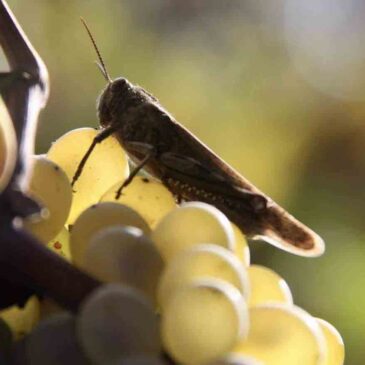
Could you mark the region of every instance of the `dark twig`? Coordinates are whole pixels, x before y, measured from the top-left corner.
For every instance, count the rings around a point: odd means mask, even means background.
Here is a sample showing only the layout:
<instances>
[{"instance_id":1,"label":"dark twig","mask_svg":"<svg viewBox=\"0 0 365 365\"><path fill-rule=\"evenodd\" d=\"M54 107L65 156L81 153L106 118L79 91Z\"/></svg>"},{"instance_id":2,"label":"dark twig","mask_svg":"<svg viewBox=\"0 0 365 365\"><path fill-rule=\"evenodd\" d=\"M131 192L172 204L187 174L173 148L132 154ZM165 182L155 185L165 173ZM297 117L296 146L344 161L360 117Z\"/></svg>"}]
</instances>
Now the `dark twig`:
<instances>
[{"instance_id":1,"label":"dark twig","mask_svg":"<svg viewBox=\"0 0 365 365\"><path fill-rule=\"evenodd\" d=\"M83 298L101 283L90 277L73 266L45 247L33 237L21 229L14 226L14 219L20 216L24 216L37 207L32 201L20 192L27 180L28 158L33 155L38 116L41 109L45 106L48 96L49 85L48 80L48 73L45 65L28 40L8 8L4 0L0 0L0 44L9 62L10 72L1 75L8 86L2 89L2 95L10 114L16 133L18 141L18 152L16 168L9 184L5 190L0 196L0 278L7 282L14 283L15 287L23 287L26 292L31 291L44 294L54 299L65 308L75 312ZM24 303L24 297L20 296L13 301L20 303Z\"/></svg>"},{"instance_id":2,"label":"dark twig","mask_svg":"<svg viewBox=\"0 0 365 365\"><path fill-rule=\"evenodd\" d=\"M46 104L49 92L48 71L43 61L34 49L14 17L4 0L0 0L0 43L7 58L10 67L10 71L8 75L10 86L2 90L2 96L6 104L14 126L19 146L18 147L19 152L16 171L13 180L17 180L16 183L21 185L24 182L18 180L25 173L27 165L26 161L34 152L35 135L36 131L39 112Z\"/></svg>"}]
</instances>

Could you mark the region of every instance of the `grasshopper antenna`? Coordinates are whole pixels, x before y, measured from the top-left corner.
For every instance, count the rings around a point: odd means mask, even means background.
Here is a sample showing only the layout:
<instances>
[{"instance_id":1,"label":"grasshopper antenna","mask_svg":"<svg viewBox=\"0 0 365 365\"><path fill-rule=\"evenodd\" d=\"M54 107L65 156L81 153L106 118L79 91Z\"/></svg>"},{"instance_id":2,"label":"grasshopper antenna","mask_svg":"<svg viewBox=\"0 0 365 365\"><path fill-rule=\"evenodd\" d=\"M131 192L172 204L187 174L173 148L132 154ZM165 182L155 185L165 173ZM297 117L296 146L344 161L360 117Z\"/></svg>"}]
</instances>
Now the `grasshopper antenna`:
<instances>
[{"instance_id":1,"label":"grasshopper antenna","mask_svg":"<svg viewBox=\"0 0 365 365\"><path fill-rule=\"evenodd\" d=\"M112 79L110 78L109 73L108 73L104 62L99 50L97 46L94 38L85 20L81 17L80 18L80 19L84 26L93 44L95 50L97 54L98 58L100 62L96 62L97 65L104 77L109 84L112 83Z\"/></svg>"}]
</instances>

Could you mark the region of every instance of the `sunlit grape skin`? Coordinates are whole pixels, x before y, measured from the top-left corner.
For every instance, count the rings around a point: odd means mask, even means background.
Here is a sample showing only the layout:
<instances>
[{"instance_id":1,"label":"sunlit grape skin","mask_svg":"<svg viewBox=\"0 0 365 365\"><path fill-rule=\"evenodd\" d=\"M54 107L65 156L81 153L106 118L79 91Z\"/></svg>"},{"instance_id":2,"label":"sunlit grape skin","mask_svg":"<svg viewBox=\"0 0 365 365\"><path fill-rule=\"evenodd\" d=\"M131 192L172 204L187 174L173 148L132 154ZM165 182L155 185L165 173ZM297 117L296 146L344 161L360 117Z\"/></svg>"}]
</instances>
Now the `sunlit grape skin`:
<instances>
[{"instance_id":1,"label":"sunlit grape skin","mask_svg":"<svg viewBox=\"0 0 365 365\"><path fill-rule=\"evenodd\" d=\"M69 261L71 260L70 247L69 241L70 235L68 230L64 227L54 239L47 243L47 247L58 254L62 257Z\"/></svg>"},{"instance_id":2,"label":"sunlit grape skin","mask_svg":"<svg viewBox=\"0 0 365 365\"><path fill-rule=\"evenodd\" d=\"M19 339L32 330L34 326L38 323L40 315L40 307L38 298L32 295L28 300L23 308L19 308L16 304L1 311L0 312L0 316L9 326L12 332L15 339Z\"/></svg>"},{"instance_id":3,"label":"sunlit grape skin","mask_svg":"<svg viewBox=\"0 0 365 365\"><path fill-rule=\"evenodd\" d=\"M173 292L193 280L206 277L222 279L234 285L247 300L250 294L250 288L246 269L237 257L230 251L218 245L204 244L194 246L183 251L170 260L161 277L158 291L159 303L162 307L168 301Z\"/></svg>"},{"instance_id":4,"label":"sunlit grape skin","mask_svg":"<svg viewBox=\"0 0 365 365\"><path fill-rule=\"evenodd\" d=\"M250 264L250 252L249 247L247 243L247 241L244 235L241 231L235 224L231 223L232 224L233 232L234 232L235 244L234 251L237 257L241 260L244 265L248 267Z\"/></svg>"},{"instance_id":5,"label":"sunlit grape skin","mask_svg":"<svg viewBox=\"0 0 365 365\"><path fill-rule=\"evenodd\" d=\"M15 166L17 155L17 143L14 128L9 114L4 102L0 96L0 192L5 188L10 178Z\"/></svg>"},{"instance_id":6,"label":"sunlit grape skin","mask_svg":"<svg viewBox=\"0 0 365 365\"><path fill-rule=\"evenodd\" d=\"M264 365L264 364L251 357L242 355L234 354L228 354L222 358L212 362L208 364L203 364L206 365Z\"/></svg>"},{"instance_id":7,"label":"sunlit grape skin","mask_svg":"<svg viewBox=\"0 0 365 365\"><path fill-rule=\"evenodd\" d=\"M274 303L263 305L259 305L255 307L251 307L249 311L250 319L250 330L247 339L239 342L232 351L235 353L251 356L262 362L266 365L291 365L295 364L316 365L322 365L326 357L326 348L322 331L315 319L303 310L297 307L284 304Z\"/></svg>"},{"instance_id":8,"label":"sunlit grape skin","mask_svg":"<svg viewBox=\"0 0 365 365\"><path fill-rule=\"evenodd\" d=\"M95 290L82 304L77 320L77 332L78 338L87 356L94 362L102 364L115 361L124 356L144 355L158 356L161 350L159 334L159 330L157 318L149 301L138 291L128 287L117 284L107 284Z\"/></svg>"},{"instance_id":9,"label":"sunlit grape skin","mask_svg":"<svg viewBox=\"0 0 365 365\"><path fill-rule=\"evenodd\" d=\"M130 184L124 188L122 194L118 200L115 199L117 190L121 186L122 182L118 182L107 191L102 197L100 201L110 201L122 203L136 210L147 222L151 228L155 227L158 222L169 212L176 207L175 199L169 190L160 182L154 179L141 176L136 176Z\"/></svg>"},{"instance_id":10,"label":"sunlit grape skin","mask_svg":"<svg viewBox=\"0 0 365 365\"><path fill-rule=\"evenodd\" d=\"M79 216L72 228L70 239L70 248L73 262L76 264L82 264L85 249L90 242L90 240L95 233L101 229L104 228L115 225L133 226L141 229L146 235L150 235L150 229L148 225L145 221L139 214L129 207L117 203L107 202L102 202L90 207Z\"/></svg>"},{"instance_id":11,"label":"sunlit grape skin","mask_svg":"<svg viewBox=\"0 0 365 365\"><path fill-rule=\"evenodd\" d=\"M230 284L218 279L200 279L192 282L174 292L164 308L162 312L161 333L164 346L171 356L178 362L185 364L203 364L222 356L233 347L238 340L247 336L249 323L247 308L240 292Z\"/></svg>"},{"instance_id":12,"label":"sunlit grape skin","mask_svg":"<svg viewBox=\"0 0 365 365\"><path fill-rule=\"evenodd\" d=\"M97 203L108 188L118 182L126 179L129 173L129 169L126 154L116 139L112 135L102 143L98 144L88 160L78 180L74 186L73 202L67 224L73 224L82 211L91 205ZM62 136L53 143L47 154L47 157L58 164L66 173L70 182L76 171L78 165L92 142L98 131L92 128L80 128L71 131Z\"/></svg>"},{"instance_id":13,"label":"sunlit grape skin","mask_svg":"<svg viewBox=\"0 0 365 365\"><path fill-rule=\"evenodd\" d=\"M152 242L141 230L134 227L113 226L103 229L95 234L91 240L89 245L86 249L84 258L82 262L82 266L85 270L99 279L108 282L117 282L125 284L141 290L152 302L156 302L156 294L158 282L164 265L162 258Z\"/></svg>"},{"instance_id":14,"label":"sunlit grape skin","mask_svg":"<svg viewBox=\"0 0 365 365\"><path fill-rule=\"evenodd\" d=\"M291 292L287 284L277 273L270 269L266 267L258 265L250 265L248 268L248 272L251 288L251 294L248 302L249 306L255 306L260 304L264 304L268 302L278 302L285 303L290 305L293 304L293 300Z\"/></svg>"},{"instance_id":15,"label":"sunlit grape skin","mask_svg":"<svg viewBox=\"0 0 365 365\"><path fill-rule=\"evenodd\" d=\"M345 351L343 339L342 339L340 334L334 326L328 322L320 318L316 318L316 319L320 326L323 332L325 338L327 350L327 358L323 365L343 365L345 357Z\"/></svg>"},{"instance_id":16,"label":"sunlit grape skin","mask_svg":"<svg viewBox=\"0 0 365 365\"><path fill-rule=\"evenodd\" d=\"M33 156L32 161L33 166L28 191L29 195L40 202L47 210L47 216L36 222L29 220L25 222L25 227L41 240L45 244L52 239L61 231L65 224L70 211L72 200L72 190L68 178L61 168L57 164L43 156Z\"/></svg>"},{"instance_id":17,"label":"sunlit grape skin","mask_svg":"<svg viewBox=\"0 0 365 365\"><path fill-rule=\"evenodd\" d=\"M163 218L152 233L152 238L166 262L170 260L179 252L197 244L207 243L216 244L234 251L234 236L231 224L225 215L214 207L205 203L197 202L184 203L184 204L172 211Z\"/></svg>"}]
</instances>

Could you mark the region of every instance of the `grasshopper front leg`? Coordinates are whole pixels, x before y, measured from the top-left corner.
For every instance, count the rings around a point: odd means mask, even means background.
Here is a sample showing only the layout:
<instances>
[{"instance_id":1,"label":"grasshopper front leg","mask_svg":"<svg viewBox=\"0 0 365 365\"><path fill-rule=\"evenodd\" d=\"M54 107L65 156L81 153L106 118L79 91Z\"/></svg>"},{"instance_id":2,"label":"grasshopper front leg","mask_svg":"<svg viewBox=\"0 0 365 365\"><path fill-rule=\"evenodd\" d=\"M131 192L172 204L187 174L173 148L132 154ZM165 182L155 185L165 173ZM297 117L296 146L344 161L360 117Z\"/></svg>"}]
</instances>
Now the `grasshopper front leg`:
<instances>
[{"instance_id":1,"label":"grasshopper front leg","mask_svg":"<svg viewBox=\"0 0 365 365\"><path fill-rule=\"evenodd\" d=\"M114 127L115 126L111 126L101 130L95 137L92 142L85 154L81 160L72 179L71 186L74 187L74 186L81 174L87 161L97 144L102 142L103 141L111 135L116 132L118 128Z\"/></svg>"}]
</instances>

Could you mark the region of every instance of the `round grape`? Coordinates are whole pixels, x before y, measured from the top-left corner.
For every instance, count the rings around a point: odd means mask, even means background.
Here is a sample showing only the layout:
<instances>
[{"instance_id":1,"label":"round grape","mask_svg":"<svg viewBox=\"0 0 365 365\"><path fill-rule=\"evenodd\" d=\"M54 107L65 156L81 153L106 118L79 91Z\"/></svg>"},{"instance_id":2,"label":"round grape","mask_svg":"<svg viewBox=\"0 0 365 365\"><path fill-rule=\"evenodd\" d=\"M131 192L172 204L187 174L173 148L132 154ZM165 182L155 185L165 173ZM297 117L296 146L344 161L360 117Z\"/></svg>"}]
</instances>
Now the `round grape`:
<instances>
[{"instance_id":1,"label":"round grape","mask_svg":"<svg viewBox=\"0 0 365 365\"><path fill-rule=\"evenodd\" d=\"M0 96L0 192L5 188L11 176L15 166L17 155L17 143L14 129L12 121L8 112L7 108L4 103L2 98Z\"/></svg>"},{"instance_id":2,"label":"round grape","mask_svg":"<svg viewBox=\"0 0 365 365\"><path fill-rule=\"evenodd\" d=\"M163 309L161 328L162 340L166 349L175 360L184 364L204 364L222 356L230 350L238 340L247 336L249 323L247 307L241 293L232 285L219 279L200 279L191 282L173 293Z\"/></svg>"},{"instance_id":3,"label":"round grape","mask_svg":"<svg viewBox=\"0 0 365 365\"><path fill-rule=\"evenodd\" d=\"M91 205L97 203L108 188L119 181L123 181L129 176L129 170L127 156L114 136L110 136L101 143L97 144L94 150L87 161L85 166L78 180L74 186L73 202L67 224L73 224L82 211ZM65 172L71 182L79 164L95 137L100 131L90 128L80 128L71 131L62 136L53 143L47 154L47 157L58 164Z\"/></svg>"},{"instance_id":4,"label":"round grape","mask_svg":"<svg viewBox=\"0 0 365 365\"><path fill-rule=\"evenodd\" d=\"M102 281L111 282L118 282L132 286L140 290L152 300L152 302L156 302L156 296L157 286L163 267L163 261L158 251L152 242L140 229L132 227L113 226L103 229L94 235L86 249L82 265L84 269Z\"/></svg>"},{"instance_id":5,"label":"round grape","mask_svg":"<svg viewBox=\"0 0 365 365\"><path fill-rule=\"evenodd\" d=\"M116 192L122 184L122 182L117 183L112 187L102 196L101 201L109 201L118 202L129 206L138 212L145 219L149 226L153 228L165 215L176 207L175 199L169 190L159 181L149 178L141 176L136 176L130 184L122 190L122 194L118 200L115 199Z\"/></svg>"},{"instance_id":6,"label":"round grape","mask_svg":"<svg viewBox=\"0 0 365 365\"><path fill-rule=\"evenodd\" d=\"M224 214L214 207L205 203L197 202L184 203L185 204L166 215L160 222L152 233L152 238L159 250L163 258L167 261L171 260L177 253L194 245L207 243L219 245L234 251L234 236L232 227L229 221Z\"/></svg>"},{"instance_id":7,"label":"round grape","mask_svg":"<svg viewBox=\"0 0 365 365\"><path fill-rule=\"evenodd\" d=\"M248 302L249 306L255 306L259 304L264 304L268 302L279 302L286 303L290 305L293 304L293 300L292 295L290 289L285 280L280 277L277 273L270 269L266 267L257 265L252 265L248 267L248 274L250 282L251 288L251 295Z\"/></svg>"},{"instance_id":8,"label":"round grape","mask_svg":"<svg viewBox=\"0 0 365 365\"><path fill-rule=\"evenodd\" d=\"M344 343L340 334L334 326L326 321L322 319L316 318L316 319L320 326L324 335L327 347L327 358L323 365L344 365L345 353Z\"/></svg>"},{"instance_id":9,"label":"round grape","mask_svg":"<svg viewBox=\"0 0 365 365\"><path fill-rule=\"evenodd\" d=\"M82 365L88 365L89 363L78 344L75 333L75 323L73 315L63 312L40 322L38 326L34 329L26 339L25 346L27 364L32 365Z\"/></svg>"},{"instance_id":10,"label":"round grape","mask_svg":"<svg viewBox=\"0 0 365 365\"><path fill-rule=\"evenodd\" d=\"M247 339L240 341L233 350L233 352L245 355L252 356L267 365L291 365L295 364L316 365L322 365L326 355L326 349L323 335L316 320L305 311L297 307L279 303L271 303L250 308L250 330Z\"/></svg>"},{"instance_id":11,"label":"round grape","mask_svg":"<svg viewBox=\"0 0 365 365\"><path fill-rule=\"evenodd\" d=\"M264 365L264 364L251 357L237 354L229 354L222 358L205 365Z\"/></svg>"},{"instance_id":12,"label":"round grape","mask_svg":"<svg viewBox=\"0 0 365 365\"><path fill-rule=\"evenodd\" d=\"M248 244L246 239L244 235L241 231L235 224L231 223L233 229L235 241L234 252L238 258L242 261L242 262L247 268L250 264L250 252Z\"/></svg>"},{"instance_id":13,"label":"round grape","mask_svg":"<svg viewBox=\"0 0 365 365\"><path fill-rule=\"evenodd\" d=\"M90 240L95 233L104 228L116 225L131 226L139 228L146 234L150 235L150 229L148 225L145 221L139 214L129 207L117 203L109 202L103 202L90 207L81 214L72 227L70 238L70 247L72 259L74 263L81 265L86 247L90 244Z\"/></svg>"},{"instance_id":14,"label":"round grape","mask_svg":"<svg viewBox=\"0 0 365 365\"><path fill-rule=\"evenodd\" d=\"M197 245L183 251L171 260L164 271L160 281L158 292L160 306L164 306L173 292L191 281L200 277L211 277L225 280L235 286L244 296L247 300L250 291L248 277L246 269L237 257L230 251L218 245L204 244Z\"/></svg>"},{"instance_id":15,"label":"round grape","mask_svg":"<svg viewBox=\"0 0 365 365\"><path fill-rule=\"evenodd\" d=\"M72 200L72 190L68 178L58 165L43 156L34 156L32 160L33 166L28 192L31 197L38 201L49 211L45 218L38 221L28 220L25 221L25 227L46 244L58 234L63 228L69 214Z\"/></svg>"},{"instance_id":16,"label":"round grape","mask_svg":"<svg viewBox=\"0 0 365 365\"><path fill-rule=\"evenodd\" d=\"M69 239L69 231L64 227L63 227L59 234L47 244L47 247L69 261L71 260L70 248Z\"/></svg>"},{"instance_id":17,"label":"round grape","mask_svg":"<svg viewBox=\"0 0 365 365\"><path fill-rule=\"evenodd\" d=\"M144 355L158 356L161 350L158 322L156 316L150 303L140 292L129 287L116 284L105 284L100 288L95 290L84 302L81 307L77 322L77 329L78 337L87 356L95 363L103 364L116 361L124 356L139 355L146 354Z\"/></svg>"}]
</instances>

